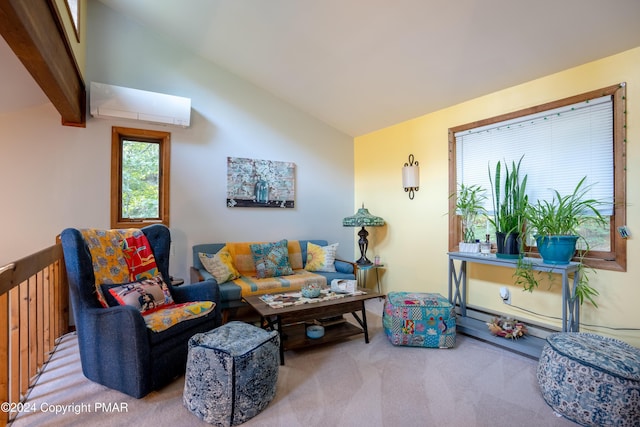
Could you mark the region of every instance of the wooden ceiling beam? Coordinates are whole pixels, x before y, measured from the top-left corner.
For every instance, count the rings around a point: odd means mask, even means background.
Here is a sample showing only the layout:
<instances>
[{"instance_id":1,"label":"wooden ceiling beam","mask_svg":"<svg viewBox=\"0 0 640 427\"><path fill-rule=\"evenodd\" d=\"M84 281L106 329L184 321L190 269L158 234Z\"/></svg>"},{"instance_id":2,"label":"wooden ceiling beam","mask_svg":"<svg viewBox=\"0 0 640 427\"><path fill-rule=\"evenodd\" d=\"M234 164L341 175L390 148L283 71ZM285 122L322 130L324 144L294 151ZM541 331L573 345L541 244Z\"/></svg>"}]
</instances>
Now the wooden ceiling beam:
<instances>
[{"instance_id":1,"label":"wooden ceiling beam","mask_svg":"<svg viewBox=\"0 0 640 427\"><path fill-rule=\"evenodd\" d=\"M62 25L55 10L54 0L0 0L0 33L31 75L61 115L63 125L84 127L86 123L86 88Z\"/></svg>"}]
</instances>

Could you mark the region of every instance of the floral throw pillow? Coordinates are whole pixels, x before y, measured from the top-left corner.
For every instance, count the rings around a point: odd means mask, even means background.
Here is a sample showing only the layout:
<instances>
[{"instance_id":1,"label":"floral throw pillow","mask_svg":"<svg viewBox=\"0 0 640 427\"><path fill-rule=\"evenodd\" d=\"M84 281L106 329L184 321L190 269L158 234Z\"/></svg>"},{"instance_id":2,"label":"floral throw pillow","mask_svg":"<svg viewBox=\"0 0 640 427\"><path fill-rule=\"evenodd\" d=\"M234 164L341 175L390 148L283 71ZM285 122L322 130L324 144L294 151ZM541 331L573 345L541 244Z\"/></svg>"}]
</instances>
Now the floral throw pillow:
<instances>
[{"instance_id":1,"label":"floral throw pillow","mask_svg":"<svg viewBox=\"0 0 640 427\"><path fill-rule=\"evenodd\" d=\"M198 255L200 260L204 267L216 280L220 284L233 280L241 276L240 274L233 264L233 259L226 245L222 249L215 254L211 254L199 252Z\"/></svg>"},{"instance_id":2,"label":"floral throw pillow","mask_svg":"<svg viewBox=\"0 0 640 427\"><path fill-rule=\"evenodd\" d=\"M167 285L159 275L151 279L146 279L109 288L108 292L112 295L119 305L127 305L135 307L143 314L174 304L174 302Z\"/></svg>"},{"instance_id":3,"label":"floral throw pillow","mask_svg":"<svg viewBox=\"0 0 640 427\"><path fill-rule=\"evenodd\" d=\"M339 244L337 243L323 247L309 242L307 244L307 258L305 266L305 270L310 271L332 272L336 272L335 263L334 265L337 249Z\"/></svg>"},{"instance_id":4,"label":"floral throw pillow","mask_svg":"<svg viewBox=\"0 0 640 427\"><path fill-rule=\"evenodd\" d=\"M292 275L293 271L289 263L288 250L288 240L283 240L274 243L254 244L250 245L256 271L257 278L275 277L288 275Z\"/></svg>"}]
</instances>

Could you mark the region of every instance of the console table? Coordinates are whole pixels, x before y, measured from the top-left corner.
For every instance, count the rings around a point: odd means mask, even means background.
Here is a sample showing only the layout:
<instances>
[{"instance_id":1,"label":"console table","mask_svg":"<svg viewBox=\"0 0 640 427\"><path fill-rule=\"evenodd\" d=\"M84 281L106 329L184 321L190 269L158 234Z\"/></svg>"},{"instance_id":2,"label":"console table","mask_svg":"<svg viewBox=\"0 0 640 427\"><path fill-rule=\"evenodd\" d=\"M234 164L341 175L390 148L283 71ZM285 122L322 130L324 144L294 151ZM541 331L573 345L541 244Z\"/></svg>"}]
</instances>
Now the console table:
<instances>
[{"instance_id":1,"label":"console table","mask_svg":"<svg viewBox=\"0 0 640 427\"><path fill-rule=\"evenodd\" d=\"M476 327L465 330L467 305L467 263L475 263L515 269L517 265L517 259L511 259L497 258L495 254L485 255L478 253L448 252L449 261L448 298L451 303L460 307L460 319L464 330L470 335L474 335L482 330ZM579 332L580 305L575 295L575 291L580 279L580 263L572 262L566 265L558 265L544 264L541 259L525 257L523 261L532 263L533 270L560 274L562 278L562 332ZM515 350L523 352L531 356L538 357L542 346L535 344L533 348L529 349L515 348ZM573 279L570 286L569 279L569 274L573 274ZM504 338L492 342L503 344ZM486 327L480 332L485 336ZM456 268L456 261L459 261L459 268Z\"/></svg>"},{"instance_id":2,"label":"console table","mask_svg":"<svg viewBox=\"0 0 640 427\"><path fill-rule=\"evenodd\" d=\"M533 270L561 274L562 278L562 332L579 332L579 315L580 307L579 302L575 296L575 291L580 279L579 263L573 262L566 265L558 265L544 264L541 259L525 257L523 261L532 263ZM461 316L466 316L467 263L469 262L516 269L517 259L509 259L497 258L495 254L487 255L459 252L450 252L449 257L449 281L448 285L449 299L452 304L460 304ZM571 288L569 284L569 276L572 272L574 274ZM456 271L455 260L460 261L460 268Z\"/></svg>"}]
</instances>

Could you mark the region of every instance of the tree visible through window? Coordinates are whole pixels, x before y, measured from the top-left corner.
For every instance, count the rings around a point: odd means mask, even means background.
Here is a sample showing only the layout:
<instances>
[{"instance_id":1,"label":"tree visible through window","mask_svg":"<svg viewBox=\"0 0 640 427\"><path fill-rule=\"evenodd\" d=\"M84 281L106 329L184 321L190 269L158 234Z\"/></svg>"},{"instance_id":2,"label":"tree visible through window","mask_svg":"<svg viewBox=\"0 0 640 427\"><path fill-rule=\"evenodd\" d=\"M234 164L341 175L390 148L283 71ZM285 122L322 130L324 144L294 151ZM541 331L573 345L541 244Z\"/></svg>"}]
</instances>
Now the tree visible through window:
<instances>
[{"instance_id":1,"label":"tree visible through window","mask_svg":"<svg viewBox=\"0 0 640 427\"><path fill-rule=\"evenodd\" d=\"M114 127L112 139L112 228L138 227L152 223L163 223L169 226L169 147L170 133L136 129Z\"/></svg>"},{"instance_id":2,"label":"tree visible through window","mask_svg":"<svg viewBox=\"0 0 640 427\"><path fill-rule=\"evenodd\" d=\"M132 219L159 219L159 189L160 167L159 144L154 142L146 142L134 141L124 139L121 144L123 165L121 182L122 190L122 217Z\"/></svg>"}]
</instances>

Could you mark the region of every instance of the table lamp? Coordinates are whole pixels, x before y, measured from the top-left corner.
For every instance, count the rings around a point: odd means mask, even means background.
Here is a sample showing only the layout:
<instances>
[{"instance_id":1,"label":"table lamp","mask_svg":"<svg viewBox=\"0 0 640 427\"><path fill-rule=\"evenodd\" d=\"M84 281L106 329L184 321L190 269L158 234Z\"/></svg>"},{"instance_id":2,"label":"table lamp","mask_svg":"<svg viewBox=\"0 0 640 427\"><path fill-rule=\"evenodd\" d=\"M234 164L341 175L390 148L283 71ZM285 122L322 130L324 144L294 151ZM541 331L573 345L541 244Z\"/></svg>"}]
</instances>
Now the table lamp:
<instances>
[{"instance_id":1,"label":"table lamp","mask_svg":"<svg viewBox=\"0 0 640 427\"><path fill-rule=\"evenodd\" d=\"M380 217L370 214L363 204L361 208L357 211L355 215L347 217L343 219L343 226L352 227L362 227L358 234L359 238L359 245L361 256L355 263L359 265L371 265L373 264L366 256L368 245L367 237L369 233L366 231L365 226L382 226L385 224L384 220Z\"/></svg>"}]
</instances>

